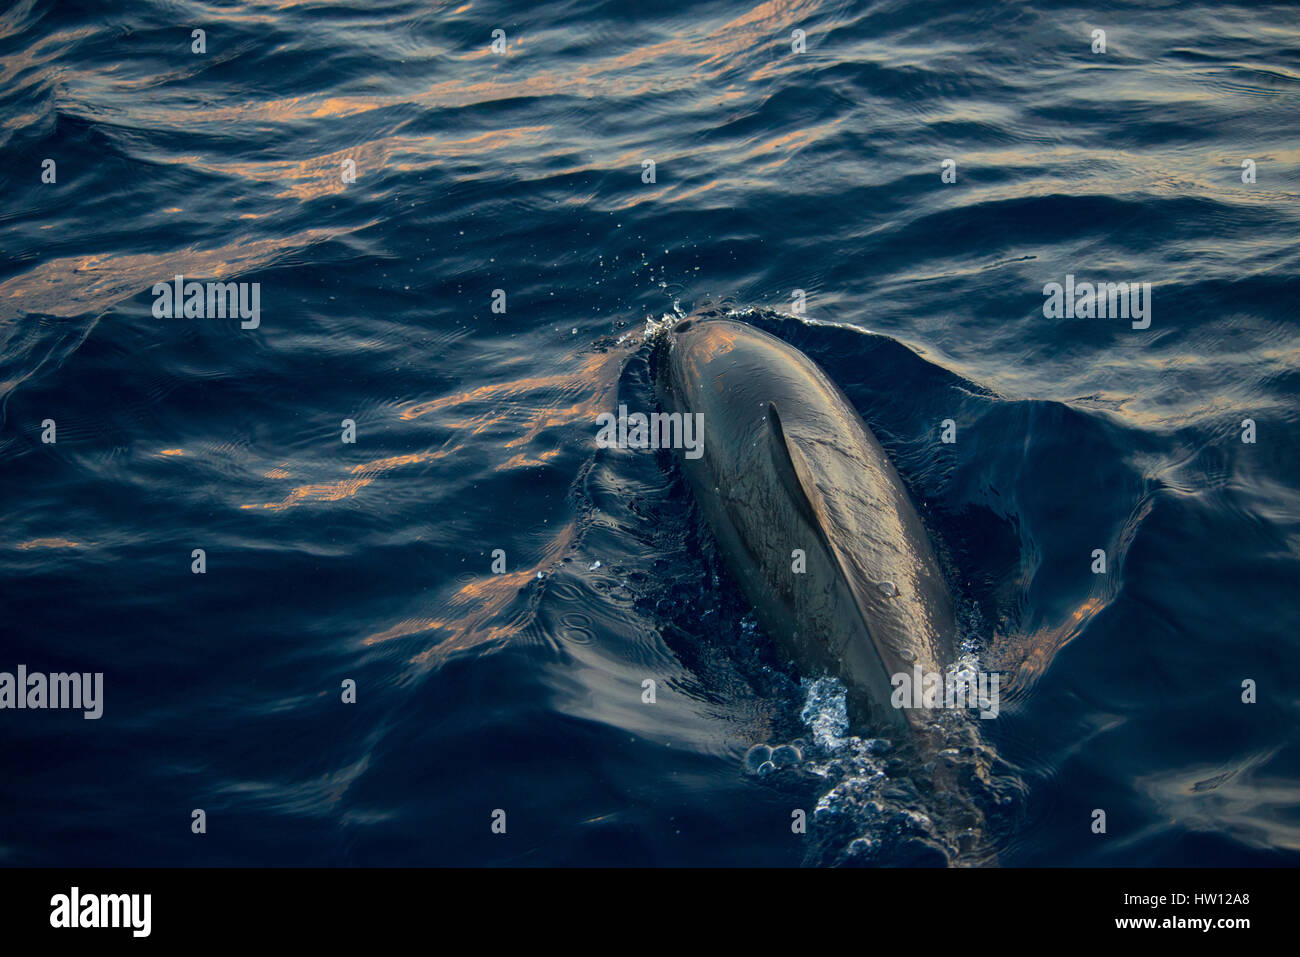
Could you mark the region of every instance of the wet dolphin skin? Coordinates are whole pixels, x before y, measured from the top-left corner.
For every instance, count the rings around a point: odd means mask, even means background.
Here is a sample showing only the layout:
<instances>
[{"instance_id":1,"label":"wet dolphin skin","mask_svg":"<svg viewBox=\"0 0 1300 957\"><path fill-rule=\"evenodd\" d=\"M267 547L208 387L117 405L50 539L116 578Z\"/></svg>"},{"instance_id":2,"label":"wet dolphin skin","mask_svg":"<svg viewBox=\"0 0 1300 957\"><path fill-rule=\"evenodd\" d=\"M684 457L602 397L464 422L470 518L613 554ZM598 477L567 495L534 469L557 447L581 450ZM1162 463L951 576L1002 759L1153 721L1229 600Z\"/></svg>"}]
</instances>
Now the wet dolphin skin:
<instances>
[{"instance_id":1,"label":"wet dolphin skin","mask_svg":"<svg viewBox=\"0 0 1300 957\"><path fill-rule=\"evenodd\" d=\"M666 410L703 416L703 454L697 458L678 457L727 568L754 607L759 621L809 678L826 672L841 677L850 692L852 705L877 723L921 724L923 714L890 706L891 676L915 669L941 674L952 658L955 625L952 601L928 537L900 478L881 445L837 386L805 355L781 340L743 323L719 319L685 321L672 330L657 359L656 388Z\"/></svg>"}]
</instances>

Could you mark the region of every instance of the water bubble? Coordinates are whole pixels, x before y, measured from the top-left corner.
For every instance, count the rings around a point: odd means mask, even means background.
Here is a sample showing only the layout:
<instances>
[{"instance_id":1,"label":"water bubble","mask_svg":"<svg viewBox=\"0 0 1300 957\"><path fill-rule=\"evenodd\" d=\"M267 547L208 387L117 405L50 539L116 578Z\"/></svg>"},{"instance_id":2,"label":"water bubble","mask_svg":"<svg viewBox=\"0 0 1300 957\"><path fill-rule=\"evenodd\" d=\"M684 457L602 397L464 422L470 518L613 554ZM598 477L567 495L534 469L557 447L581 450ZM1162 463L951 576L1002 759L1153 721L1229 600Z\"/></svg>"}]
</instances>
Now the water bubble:
<instances>
[{"instance_id":1,"label":"water bubble","mask_svg":"<svg viewBox=\"0 0 1300 957\"><path fill-rule=\"evenodd\" d=\"M879 583L878 587L880 592L886 597L894 597L898 595L898 590L894 583L889 581L884 581Z\"/></svg>"},{"instance_id":2,"label":"water bubble","mask_svg":"<svg viewBox=\"0 0 1300 957\"><path fill-rule=\"evenodd\" d=\"M818 747L830 750L842 747L849 723L847 712L847 690L837 678L823 677L811 682L804 680L807 694L805 705L800 714L801 719L812 732L814 741Z\"/></svg>"},{"instance_id":3,"label":"water bubble","mask_svg":"<svg viewBox=\"0 0 1300 957\"><path fill-rule=\"evenodd\" d=\"M773 751L767 744L759 744L750 748L745 757L745 768L750 773L763 773L763 766L771 764L770 759Z\"/></svg>"},{"instance_id":4,"label":"water bubble","mask_svg":"<svg viewBox=\"0 0 1300 957\"><path fill-rule=\"evenodd\" d=\"M771 761L777 768L787 768L796 766L801 761L802 756L798 749L790 745L781 745L772 750Z\"/></svg>"}]
</instances>

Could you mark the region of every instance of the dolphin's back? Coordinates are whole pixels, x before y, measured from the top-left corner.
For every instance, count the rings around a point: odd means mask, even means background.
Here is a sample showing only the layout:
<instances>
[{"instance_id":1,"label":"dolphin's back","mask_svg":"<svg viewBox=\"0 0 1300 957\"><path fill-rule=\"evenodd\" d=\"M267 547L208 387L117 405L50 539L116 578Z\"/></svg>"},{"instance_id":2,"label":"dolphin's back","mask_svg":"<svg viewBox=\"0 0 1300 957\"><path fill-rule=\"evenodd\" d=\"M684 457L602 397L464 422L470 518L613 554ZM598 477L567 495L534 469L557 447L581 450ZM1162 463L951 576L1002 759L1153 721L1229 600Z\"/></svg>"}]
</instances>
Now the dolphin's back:
<instances>
[{"instance_id":1,"label":"dolphin's back","mask_svg":"<svg viewBox=\"0 0 1300 957\"><path fill-rule=\"evenodd\" d=\"M847 684L864 690L874 712L888 718L889 677L919 665L927 672L941 672L952 657L953 605L927 535L892 462L840 390L811 360L785 342L744 324L726 320L695 320L679 325L660 367L659 384L664 404L673 410L704 415L703 456L682 463L729 568L751 600L764 626L807 668L841 674ZM793 550L803 549L807 571L795 573Z\"/></svg>"}]
</instances>

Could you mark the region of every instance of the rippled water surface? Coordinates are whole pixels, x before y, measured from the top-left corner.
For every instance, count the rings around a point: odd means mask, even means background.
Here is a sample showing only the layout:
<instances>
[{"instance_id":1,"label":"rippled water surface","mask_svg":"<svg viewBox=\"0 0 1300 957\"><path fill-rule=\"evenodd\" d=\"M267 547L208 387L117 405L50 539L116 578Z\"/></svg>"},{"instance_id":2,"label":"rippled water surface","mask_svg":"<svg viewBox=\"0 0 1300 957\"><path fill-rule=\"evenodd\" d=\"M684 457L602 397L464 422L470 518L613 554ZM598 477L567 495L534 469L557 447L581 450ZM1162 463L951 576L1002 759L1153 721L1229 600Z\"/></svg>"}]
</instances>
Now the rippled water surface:
<instances>
[{"instance_id":1,"label":"rippled water surface","mask_svg":"<svg viewBox=\"0 0 1300 957\"><path fill-rule=\"evenodd\" d=\"M1295 5L735 2L27 2L0 12L0 669L104 672L104 714L0 710L0 862L11 864L1295 864L1300 858L1297 280L1300 275L1300 16ZM802 348L839 383L892 455L934 537L958 602L967 659L1006 676L997 720L953 720L944 769L846 718L843 687L784 661L729 578L670 455L595 447L597 413L654 408L648 327L693 311L736 315ZM219 318L155 318L153 286L178 276L260 284L260 325ZM1152 284L1149 329L1123 319L1045 318L1043 285L1086 280ZM191 834L193 809L206 810L208 834Z\"/></svg>"}]
</instances>

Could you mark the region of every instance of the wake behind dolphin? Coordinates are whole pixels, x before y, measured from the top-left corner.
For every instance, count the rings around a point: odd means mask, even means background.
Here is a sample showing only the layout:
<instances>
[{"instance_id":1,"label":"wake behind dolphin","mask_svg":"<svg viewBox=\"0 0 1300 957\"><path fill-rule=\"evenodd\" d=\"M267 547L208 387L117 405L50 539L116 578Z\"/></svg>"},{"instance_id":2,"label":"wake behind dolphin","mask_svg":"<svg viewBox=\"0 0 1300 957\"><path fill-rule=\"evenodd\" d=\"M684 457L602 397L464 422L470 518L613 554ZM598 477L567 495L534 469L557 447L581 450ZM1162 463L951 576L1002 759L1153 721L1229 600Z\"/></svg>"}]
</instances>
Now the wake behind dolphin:
<instances>
[{"instance_id":1,"label":"wake behind dolphin","mask_svg":"<svg viewBox=\"0 0 1300 957\"><path fill-rule=\"evenodd\" d=\"M703 456L680 460L728 569L754 608L760 622L806 676L836 675L847 685L852 711L898 730L925 724L925 710L891 707L891 676L915 671L938 675L954 657L955 627L953 602L924 528L893 464L840 389L810 359L783 341L743 323L722 319L689 319L677 325L660 348L656 384L662 404L673 411L704 416Z\"/></svg>"}]
</instances>

